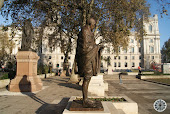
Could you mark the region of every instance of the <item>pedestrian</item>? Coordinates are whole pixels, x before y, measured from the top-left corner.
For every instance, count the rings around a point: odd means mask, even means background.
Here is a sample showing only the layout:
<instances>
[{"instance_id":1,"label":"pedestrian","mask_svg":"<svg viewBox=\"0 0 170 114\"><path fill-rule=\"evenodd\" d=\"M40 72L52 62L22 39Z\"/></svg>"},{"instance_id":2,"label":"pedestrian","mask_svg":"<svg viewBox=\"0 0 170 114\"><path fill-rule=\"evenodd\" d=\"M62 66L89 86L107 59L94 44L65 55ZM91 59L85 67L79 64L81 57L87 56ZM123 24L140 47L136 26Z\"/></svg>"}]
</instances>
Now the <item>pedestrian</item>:
<instances>
[{"instance_id":1,"label":"pedestrian","mask_svg":"<svg viewBox=\"0 0 170 114\"><path fill-rule=\"evenodd\" d=\"M4 65L2 65L2 70L4 73Z\"/></svg>"},{"instance_id":2,"label":"pedestrian","mask_svg":"<svg viewBox=\"0 0 170 114\"><path fill-rule=\"evenodd\" d=\"M119 76L120 84L122 84L122 73L119 73Z\"/></svg>"},{"instance_id":3,"label":"pedestrian","mask_svg":"<svg viewBox=\"0 0 170 114\"><path fill-rule=\"evenodd\" d=\"M141 68L142 67L138 66L138 71L139 69L138 75L141 75Z\"/></svg>"}]
</instances>

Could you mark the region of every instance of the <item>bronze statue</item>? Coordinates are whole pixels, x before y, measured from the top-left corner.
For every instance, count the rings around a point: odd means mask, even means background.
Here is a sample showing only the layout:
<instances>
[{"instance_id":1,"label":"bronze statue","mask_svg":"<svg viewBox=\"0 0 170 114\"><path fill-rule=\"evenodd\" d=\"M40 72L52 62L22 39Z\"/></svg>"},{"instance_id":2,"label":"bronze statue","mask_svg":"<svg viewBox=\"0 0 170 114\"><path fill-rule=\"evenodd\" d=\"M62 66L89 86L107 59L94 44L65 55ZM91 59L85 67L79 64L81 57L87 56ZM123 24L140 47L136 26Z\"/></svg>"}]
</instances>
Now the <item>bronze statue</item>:
<instances>
[{"instance_id":1,"label":"bronze statue","mask_svg":"<svg viewBox=\"0 0 170 114\"><path fill-rule=\"evenodd\" d=\"M28 51L32 50L31 47L32 40L34 36L33 37L34 33L34 30L32 26L31 20L30 19L26 19L28 20L25 20L22 30L22 39L21 50L24 51Z\"/></svg>"},{"instance_id":2,"label":"bronze statue","mask_svg":"<svg viewBox=\"0 0 170 114\"><path fill-rule=\"evenodd\" d=\"M96 107L95 102L95 101L88 99L88 89L89 83L91 79L92 76L96 76L98 72L100 69L100 60L101 50L103 47L98 46L100 45L96 45L94 36L93 31L94 28L96 24L95 20L92 18L91 17L87 23L87 25L83 27L78 36L77 42L76 55L76 60L78 68L78 74L82 77L84 77L83 85L82 85L83 103L83 107L92 107L90 108Z\"/></svg>"}]
</instances>

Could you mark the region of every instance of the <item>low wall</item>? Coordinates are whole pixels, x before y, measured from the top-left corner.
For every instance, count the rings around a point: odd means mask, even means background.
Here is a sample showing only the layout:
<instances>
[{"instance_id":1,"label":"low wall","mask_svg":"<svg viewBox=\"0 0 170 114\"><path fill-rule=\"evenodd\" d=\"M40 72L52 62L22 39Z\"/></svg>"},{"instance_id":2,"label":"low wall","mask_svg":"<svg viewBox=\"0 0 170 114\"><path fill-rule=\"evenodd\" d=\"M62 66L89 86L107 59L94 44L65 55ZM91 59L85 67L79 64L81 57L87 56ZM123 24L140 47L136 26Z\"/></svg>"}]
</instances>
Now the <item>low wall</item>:
<instances>
[{"instance_id":1,"label":"low wall","mask_svg":"<svg viewBox=\"0 0 170 114\"><path fill-rule=\"evenodd\" d=\"M0 88L6 87L9 83L10 81L10 79L3 79L5 80L0 80Z\"/></svg>"},{"instance_id":2,"label":"low wall","mask_svg":"<svg viewBox=\"0 0 170 114\"><path fill-rule=\"evenodd\" d=\"M143 74L154 74L154 72L140 72Z\"/></svg>"},{"instance_id":3,"label":"low wall","mask_svg":"<svg viewBox=\"0 0 170 114\"><path fill-rule=\"evenodd\" d=\"M3 79L5 80L0 80L0 88L4 88L5 87L10 83L10 79ZM48 73L47 75L46 73L46 78L50 77L55 76L55 73ZM38 75L41 79L45 78L45 74L40 74L42 75Z\"/></svg>"},{"instance_id":4,"label":"low wall","mask_svg":"<svg viewBox=\"0 0 170 114\"><path fill-rule=\"evenodd\" d=\"M156 76L152 75L154 76L148 75L144 75L146 76L137 76L137 78L142 79L165 79L170 78L170 75L165 75L167 76L164 75L162 76L158 76L154 75Z\"/></svg>"},{"instance_id":5,"label":"low wall","mask_svg":"<svg viewBox=\"0 0 170 114\"><path fill-rule=\"evenodd\" d=\"M128 75L138 75L138 72L127 72Z\"/></svg>"}]
</instances>

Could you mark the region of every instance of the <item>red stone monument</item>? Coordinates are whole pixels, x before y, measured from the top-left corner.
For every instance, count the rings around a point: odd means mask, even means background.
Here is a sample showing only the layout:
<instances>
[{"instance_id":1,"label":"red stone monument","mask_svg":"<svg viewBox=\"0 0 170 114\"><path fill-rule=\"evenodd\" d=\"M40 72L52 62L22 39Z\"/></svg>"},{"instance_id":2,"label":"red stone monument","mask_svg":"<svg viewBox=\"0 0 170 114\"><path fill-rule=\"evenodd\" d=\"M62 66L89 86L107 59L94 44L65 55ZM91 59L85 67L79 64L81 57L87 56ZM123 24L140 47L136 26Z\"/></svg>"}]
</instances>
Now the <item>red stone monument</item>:
<instances>
[{"instance_id":1,"label":"red stone monument","mask_svg":"<svg viewBox=\"0 0 170 114\"><path fill-rule=\"evenodd\" d=\"M15 78L12 80L11 81L9 85L8 86L9 91L14 92L34 92L42 89L43 84L42 84L41 80L37 75L37 62L39 58L39 57L35 52L29 51L19 51L16 56L17 62L17 72Z\"/></svg>"}]
</instances>

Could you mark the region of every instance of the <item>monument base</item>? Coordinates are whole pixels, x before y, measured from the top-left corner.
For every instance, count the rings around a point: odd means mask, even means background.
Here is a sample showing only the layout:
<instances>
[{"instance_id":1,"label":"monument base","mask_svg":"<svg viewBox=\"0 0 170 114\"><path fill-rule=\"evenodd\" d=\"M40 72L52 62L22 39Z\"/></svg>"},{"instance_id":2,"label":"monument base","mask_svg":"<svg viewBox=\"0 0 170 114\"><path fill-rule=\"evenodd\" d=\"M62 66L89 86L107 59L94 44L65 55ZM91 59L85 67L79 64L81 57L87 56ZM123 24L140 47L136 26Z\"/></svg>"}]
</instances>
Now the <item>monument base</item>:
<instances>
[{"instance_id":1,"label":"monument base","mask_svg":"<svg viewBox=\"0 0 170 114\"><path fill-rule=\"evenodd\" d=\"M39 58L39 57L35 52L29 51L19 51L16 56L17 62L17 72L16 77L12 80L11 81L9 85L8 86L9 91L14 92L33 92L38 91L42 89L42 85L43 85L40 78L37 75L37 62Z\"/></svg>"},{"instance_id":2,"label":"monument base","mask_svg":"<svg viewBox=\"0 0 170 114\"><path fill-rule=\"evenodd\" d=\"M83 105L83 101L81 100L73 100L73 102L72 102L69 110L72 111L104 111L104 109L101 103L101 101L96 101L95 104L97 107L92 108L90 107L86 107L88 108L83 107L82 103Z\"/></svg>"},{"instance_id":3,"label":"monument base","mask_svg":"<svg viewBox=\"0 0 170 114\"><path fill-rule=\"evenodd\" d=\"M102 111L70 111L70 108L73 101L74 100L77 98L81 98L83 97L73 96L70 98L68 103L63 113L64 114L88 114L86 113L91 114L138 114L138 107L137 103L132 100L126 96L122 95L123 96L109 96L105 98L123 98L126 100L122 102L103 101L101 102L103 106L104 110ZM93 97L88 97L91 98L104 98L102 97L95 96Z\"/></svg>"},{"instance_id":4,"label":"monument base","mask_svg":"<svg viewBox=\"0 0 170 114\"><path fill-rule=\"evenodd\" d=\"M106 83L104 83L103 76L104 75L100 74L97 76L93 76L91 79L90 84L89 82L88 92L89 92L98 96L105 96L105 91L108 91L108 84Z\"/></svg>"},{"instance_id":5,"label":"monument base","mask_svg":"<svg viewBox=\"0 0 170 114\"><path fill-rule=\"evenodd\" d=\"M63 70L60 76L61 77L66 77L66 70Z\"/></svg>"},{"instance_id":6,"label":"monument base","mask_svg":"<svg viewBox=\"0 0 170 114\"><path fill-rule=\"evenodd\" d=\"M37 76L17 76L12 80L11 80L10 84L8 86L8 90L12 92L33 92L41 90L43 85L40 78Z\"/></svg>"}]
</instances>

